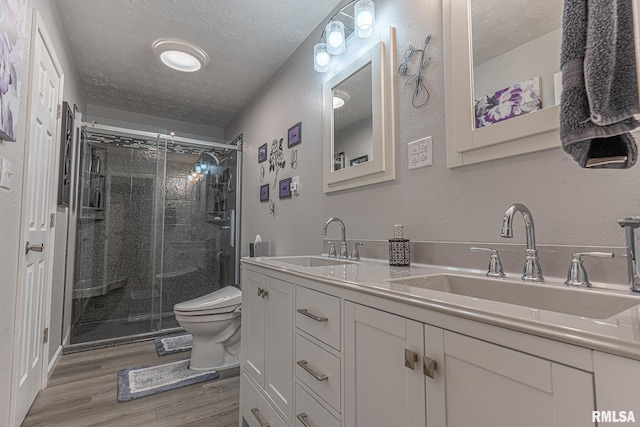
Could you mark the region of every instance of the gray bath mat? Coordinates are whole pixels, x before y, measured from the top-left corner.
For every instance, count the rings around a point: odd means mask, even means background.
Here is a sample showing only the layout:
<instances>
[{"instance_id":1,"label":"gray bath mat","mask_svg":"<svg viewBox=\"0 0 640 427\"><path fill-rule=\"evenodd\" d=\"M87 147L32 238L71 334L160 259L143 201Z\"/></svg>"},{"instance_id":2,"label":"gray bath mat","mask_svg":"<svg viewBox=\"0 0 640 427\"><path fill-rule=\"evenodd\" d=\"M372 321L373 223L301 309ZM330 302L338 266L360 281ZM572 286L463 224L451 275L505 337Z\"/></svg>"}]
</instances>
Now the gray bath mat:
<instances>
[{"instance_id":1,"label":"gray bath mat","mask_svg":"<svg viewBox=\"0 0 640 427\"><path fill-rule=\"evenodd\" d=\"M191 359L186 359L163 364L147 366L135 367L124 369L118 372L118 383L117 402L124 402L170 390L210 380L217 379L219 375L217 371L213 370L205 371L190 371L188 367Z\"/></svg>"},{"instance_id":2,"label":"gray bath mat","mask_svg":"<svg viewBox=\"0 0 640 427\"><path fill-rule=\"evenodd\" d=\"M156 351L159 357L175 353L187 351L191 350L192 344L192 334L181 334L179 335L174 335L154 338Z\"/></svg>"}]
</instances>

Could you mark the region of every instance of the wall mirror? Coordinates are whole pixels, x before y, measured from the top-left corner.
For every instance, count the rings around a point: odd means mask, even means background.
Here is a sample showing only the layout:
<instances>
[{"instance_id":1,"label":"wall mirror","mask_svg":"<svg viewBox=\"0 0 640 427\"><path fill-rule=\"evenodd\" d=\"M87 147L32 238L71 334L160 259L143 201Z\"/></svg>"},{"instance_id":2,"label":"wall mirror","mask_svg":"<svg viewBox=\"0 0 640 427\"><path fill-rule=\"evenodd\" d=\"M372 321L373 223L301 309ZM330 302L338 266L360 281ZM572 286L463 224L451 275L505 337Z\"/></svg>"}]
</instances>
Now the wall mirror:
<instances>
[{"instance_id":1,"label":"wall mirror","mask_svg":"<svg viewBox=\"0 0 640 427\"><path fill-rule=\"evenodd\" d=\"M559 92L561 88L559 59L561 39L562 0L525 0L517 2L503 2L495 0L443 0L444 47L445 52L447 146L447 166L454 167L482 162L560 146L559 131Z\"/></svg>"},{"instance_id":2,"label":"wall mirror","mask_svg":"<svg viewBox=\"0 0 640 427\"><path fill-rule=\"evenodd\" d=\"M323 81L323 188L325 193L357 187L395 179L393 96L393 70L395 38L394 28L390 28L389 36L359 49L355 45L351 54L348 45L344 62Z\"/></svg>"}]
</instances>

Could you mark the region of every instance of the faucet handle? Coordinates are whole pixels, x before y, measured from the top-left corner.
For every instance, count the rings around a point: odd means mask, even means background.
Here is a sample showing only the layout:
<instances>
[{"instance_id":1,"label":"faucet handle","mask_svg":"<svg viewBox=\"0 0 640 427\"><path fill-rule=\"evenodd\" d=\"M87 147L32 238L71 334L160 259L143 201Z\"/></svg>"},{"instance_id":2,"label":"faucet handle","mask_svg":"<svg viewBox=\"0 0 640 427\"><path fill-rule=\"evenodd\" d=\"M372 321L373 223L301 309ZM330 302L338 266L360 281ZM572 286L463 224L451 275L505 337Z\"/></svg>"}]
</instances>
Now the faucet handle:
<instances>
[{"instance_id":1,"label":"faucet handle","mask_svg":"<svg viewBox=\"0 0 640 427\"><path fill-rule=\"evenodd\" d=\"M330 258L337 258L337 256L335 244L333 241L326 241L328 242L324 242L324 244L329 244L330 246L328 256Z\"/></svg>"},{"instance_id":2,"label":"faucet handle","mask_svg":"<svg viewBox=\"0 0 640 427\"><path fill-rule=\"evenodd\" d=\"M360 261L360 257L359 253L358 246L364 246L364 243L360 242L354 242L352 248L351 254L350 256L350 260L356 261Z\"/></svg>"},{"instance_id":3,"label":"faucet handle","mask_svg":"<svg viewBox=\"0 0 640 427\"><path fill-rule=\"evenodd\" d=\"M582 261L581 257L586 256L599 257L614 258L614 253L610 252L582 252L580 253L573 253L570 267L567 275L567 279L564 283L568 286L585 287L591 287L591 284L588 280L587 274Z\"/></svg>"},{"instance_id":4,"label":"faucet handle","mask_svg":"<svg viewBox=\"0 0 640 427\"><path fill-rule=\"evenodd\" d=\"M487 251L491 252L491 255L487 273L486 274L487 277L504 278L505 274L503 268L497 249L486 248L476 247L472 247L469 249L473 252Z\"/></svg>"}]
</instances>

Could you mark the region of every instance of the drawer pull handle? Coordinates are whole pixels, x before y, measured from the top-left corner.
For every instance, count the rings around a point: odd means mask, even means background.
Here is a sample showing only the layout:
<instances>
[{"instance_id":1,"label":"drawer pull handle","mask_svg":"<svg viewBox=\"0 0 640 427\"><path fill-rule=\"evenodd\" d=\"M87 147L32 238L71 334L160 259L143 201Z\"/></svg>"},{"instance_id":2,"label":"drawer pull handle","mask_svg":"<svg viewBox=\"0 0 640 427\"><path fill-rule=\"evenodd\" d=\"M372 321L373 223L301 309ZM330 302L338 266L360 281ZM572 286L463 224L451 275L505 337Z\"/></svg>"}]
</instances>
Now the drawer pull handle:
<instances>
[{"instance_id":1,"label":"drawer pull handle","mask_svg":"<svg viewBox=\"0 0 640 427\"><path fill-rule=\"evenodd\" d=\"M251 411L254 416L259 423L261 427L270 427L270 425L269 423L264 421L259 413L259 408L256 407L256 408L251 409Z\"/></svg>"},{"instance_id":2,"label":"drawer pull handle","mask_svg":"<svg viewBox=\"0 0 640 427\"><path fill-rule=\"evenodd\" d=\"M323 322L328 321L328 317L321 317L308 312L309 311L305 308L299 308L301 309L297 309L297 312L318 322Z\"/></svg>"},{"instance_id":3,"label":"drawer pull handle","mask_svg":"<svg viewBox=\"0 0 640 427\"><path fill-rule=\"evenodd\" d=\"M312 427L307 420L308 417L306 413L305 414L304 412L297 415L297 419L302 423L304 427Z\"/></svg>"},{"instance_id":4,"label":"drawer pull handle","mask_svg":"<svg viewBox=\"0 0 640 427\"><path fill-rule=\"evenodd\" d=\"M305 360L301 360L296 362L298 365L311 375L317 380L320 381L324 381L328 379L328 376L323 374L319 374L317 373L309 367L307 361Z\"/></svg>"},{"instance_id":5,"label":"drawer pull handle","mask_svg":"<svg viewBox=\"0 0 640 427\"><path fill-rule=\"evenodd\" d=\"M423 360L423 374L428 377L432 379L436 378L435 377L435 372L437 368L437 362L433 359L430 358L424 355Z\"/></svg>"}]
</instances>

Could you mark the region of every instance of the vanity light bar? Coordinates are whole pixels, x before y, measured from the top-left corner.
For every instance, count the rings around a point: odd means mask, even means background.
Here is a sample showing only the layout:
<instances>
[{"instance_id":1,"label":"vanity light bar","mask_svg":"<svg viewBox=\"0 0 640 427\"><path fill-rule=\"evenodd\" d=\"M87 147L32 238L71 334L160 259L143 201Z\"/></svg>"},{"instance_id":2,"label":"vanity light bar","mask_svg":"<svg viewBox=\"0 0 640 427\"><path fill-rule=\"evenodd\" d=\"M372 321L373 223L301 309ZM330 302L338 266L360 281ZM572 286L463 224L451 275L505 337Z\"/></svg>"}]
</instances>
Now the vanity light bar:
<instances>
[{"instance_id":1,"label":"vanity light bar","mask_svg":"<svg viewBox=\"0 0 640 427\"><path fill-rule=\"evenodd\" d=\"M346 48L346 41L343 22L334 18L340 14L347 16L353 19L354 25L354 30L357 37L364 38L371 36L375 28L375 8L372 0L352 0L333 16L325 28L321 37L321 41L314 46L314 70L318 72L325 72L330 69L331 55L337 55L343 53ZM343 11L355 3L353 16L347 14Z\"/></svg>"}]
</instances>

